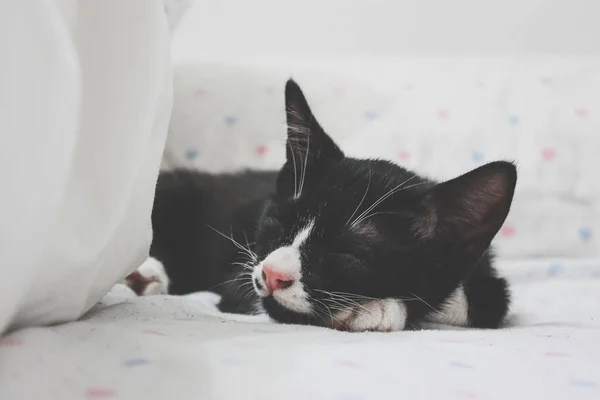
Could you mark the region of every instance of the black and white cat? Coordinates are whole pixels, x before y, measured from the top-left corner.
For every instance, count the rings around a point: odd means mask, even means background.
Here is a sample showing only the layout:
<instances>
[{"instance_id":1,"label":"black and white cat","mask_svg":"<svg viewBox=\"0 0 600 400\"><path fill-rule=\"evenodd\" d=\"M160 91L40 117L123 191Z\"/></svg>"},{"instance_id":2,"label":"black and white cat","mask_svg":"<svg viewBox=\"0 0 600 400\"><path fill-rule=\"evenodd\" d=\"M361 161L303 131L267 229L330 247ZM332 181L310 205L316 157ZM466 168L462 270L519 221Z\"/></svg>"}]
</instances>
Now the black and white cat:
<instances>
[{"instance_id":1,"label":"black and white cat","mask_svg":"<svg viewBox=\"0 0 600 400\"><path fill-rule=\"evenodd\" d=\"M236 174L215 175L183 170L162 173L159 177L152 218L154 233L151 256L162 262L170 279L169 293L180 294L204 290L215 291L223 296L219 308L224 312L253 313L265 311L273 320L284 323L310 324L351 331L393 331L418 327L426 321L481 328L500 327L509 309L509 292L506 281L497 275L492 265L490 243L502 225L509 211L517 179L515 166L508 162L492 162L444 183L433 182L388 161L348 158L324 131L314 117L300 88L290 79L285 90L288 132L286 150L287 160L279 172L246 171ZM156 275L153 279L164 284L166 280Z\"/></svg>"}]
</instances>

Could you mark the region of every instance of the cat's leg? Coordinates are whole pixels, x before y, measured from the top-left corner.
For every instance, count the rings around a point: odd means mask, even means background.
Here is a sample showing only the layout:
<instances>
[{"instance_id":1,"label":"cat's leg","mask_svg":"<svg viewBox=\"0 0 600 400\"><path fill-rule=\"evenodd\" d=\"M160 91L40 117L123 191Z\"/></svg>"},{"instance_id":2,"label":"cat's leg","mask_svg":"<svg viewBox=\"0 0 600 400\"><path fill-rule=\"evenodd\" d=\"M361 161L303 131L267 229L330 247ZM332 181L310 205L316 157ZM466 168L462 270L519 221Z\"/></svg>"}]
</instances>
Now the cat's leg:
<instances>
[{"instance_id":1,"label":"cat's leg","mask_svg":"<svg viewBox=\"0 0 600 400\"><path fill-rule=\"evenodd\" d=\"M124 283L129 287L137 294L141 296L151 295L166 294L168 293L169 283L169 278L162 263L154 258L150 257L135 271L125 278Z\"/></svg>"},{"instance_id":2,"label":"cat's leg","mask_svg":"<svg viewBox=\"0 0 600 400\"><path fill-rule=\"evenodd\" d=\"M332 315L333 325L335 329L343 330L353 332L372 331L383 332L398 331L403 330L406 324L407 311L405 306L401 300L393 299L390 298L365 302Z\"/></svg>"},{"instance_id":3,"label":"cat's leg","mask_svg":"<svg viewBox=\"0 0 600 400\"><path fill-rule=\"evenodd\" d=\"M508 282L503 278L497 277L495 272L490 266L490 270L481 273L475 274L465 281L464 288L468 304L468 308L469 326L477 328L497 328L501 327L508 313L510 304L510 294Z\"/></svg>"},{"instance_id":4,"label":"cat's leg","mask_svg":"<svg viewBox=\"0 0 600 400\"><path fill-rule=\"evenodd\" d=\"M437 311L432 312L426 317L426 322L464 327L485 328L496 328L500 327L508 312L510 301L510 295L507 282L504 278L497 277L492 267L484 267L474 273L464 282L439 306Z\"/></svg>"}]
</instances>

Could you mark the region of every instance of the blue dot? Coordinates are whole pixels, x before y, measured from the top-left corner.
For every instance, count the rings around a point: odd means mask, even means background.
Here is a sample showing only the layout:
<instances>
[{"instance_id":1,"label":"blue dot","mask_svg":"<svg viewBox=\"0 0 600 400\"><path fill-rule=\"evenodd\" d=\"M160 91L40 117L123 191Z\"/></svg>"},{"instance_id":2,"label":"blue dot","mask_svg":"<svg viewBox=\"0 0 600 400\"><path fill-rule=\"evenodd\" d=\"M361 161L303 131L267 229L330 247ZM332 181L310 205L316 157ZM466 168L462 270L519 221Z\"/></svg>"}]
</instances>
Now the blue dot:
<instances>
[{"instance_id":1,"label":"blue dot","mask_svg":"<svg viewBox=\"0 0 600 400\"><path fill-rule=\"evenodd\" d=\"M470 365L460 362L456 361L452 361L448 364L452 367L464 369L473 369L474 367Z\"/></svg>"},{"instance_id":2,"label":"blue dot","mask_svg":"<svg viewBox=\"0 0 600 400\"><path fill-rule=\"evenodd\" d=\"M269 94L273 94L275 91L274 87L270 86L266 86L265 89L265 93Z\"/></svg>"},{"instance_id":3,"label":"blue dot","mask_svg":"<svg viewBox=\"0 0 600 400\"><path fill-rule=\"evenodd\" d=\"M186 158L190 161L194 160L197 156L198 155L198 151L196 150L188 150L186 153Z\"/></svg>"},{"instance_id":4,"label":"blue dot","mask_svg":"<svg viewBox=\"0 0 600 400\"><path fill-rule=\"evenodd\" d=\"M233 116L227 116L224 118L224 122L229 126L230 126L234 125L237 121L237 117Z\"/></svg>"},{"instance_id":5,"label":"blue dot","mask_svg":"<svg viewBox=\"0 0 600 400\"><path fill-rule=\"evenodd\" d=\"M148 364L149 362L148 360L141 358L135 358L137 359L132 359L124 361L123 364L124 366L128 367L132 367L144 365Z\"/></svg>"},{"instance_id":6,"label":"blue dot","mask_svg":"<svg viewBox=\"0 0 600 400\"><path fill-rule=\"evenodd\" d=\"M587 387L589 388L594 387L596 386L596 382L588 380L584 380L574 379L570 381L571 385L581 387Z\"/></svg>"},{"instance_id":7,"label":"blue dot","mask_svg":"<svg viewBox=\"0 0 600 400\"><path fill-rule=\"evenodd\" d=\"M580 229L579 230L579 235L582 241L586 242L591 240L593 235L591 229L587 228L582 228Z\"/></svg>"},{"instance_id":8,"label":"blue dot","mask_svg":"<svg viewBox=\"0 0 600 400\"><path fill-rule=\"evenodd\" d=\"M548 76L544 77L543 76L540 80L542 84L547 85L549 85L553 83L553 78Z\"/></svg>"},{"instance_id":9,"label":"blue dot","mask_svg":"<svg viewBox=\"0 0 600 400\"><path fill-rule=\"evenodd\" d=\"M374 111L370 110L368 112L367 110L364 114L365 119L371 121L377 118L378 117L378 113Z\"/></svg>"},{"instance_id":10,"label":"blue dot","mask_svg":"<svg viewBox=\"0 0 600 400\"><path fill-rule=\"evenodd\" d=\"M551 277L554 277L560 275L564 272L564 267L562 264L556 263L552 263L548 266L547 271L547 275Z\"/></svg>"},{"instance_id":11,"label":"blue dot","mask_svg":"<svg viewBox=\"0 0 600 400\"><path fill-rule=\"evenodd\" d=\"M403 85L403 89L409 91L409 90L413 90L415 87L414 83L406 83Z\"/></svg>"},{"instance_id":12,"label":"blue dot","mask_svg":"<svg viewBox=\"0 0 600 400\"><path fill-rule=\"evenodd\" d=\"M472 161L476 163L480 163L483 162L484 158L485 158L483 153L475 151L471 153L471 157Z\"/></svg>"},{"instance_id":13,"label":"blue dot","mask_svg":"<svg viewBox=\"0 0 600 400\"><path fill-rule=\"evenodd\" d=\"M512 116L509 116L508 120L511 125L515 126L519 124L521 120L519 116L514 115L510 115Z\"/></svg>"}]
</instances>

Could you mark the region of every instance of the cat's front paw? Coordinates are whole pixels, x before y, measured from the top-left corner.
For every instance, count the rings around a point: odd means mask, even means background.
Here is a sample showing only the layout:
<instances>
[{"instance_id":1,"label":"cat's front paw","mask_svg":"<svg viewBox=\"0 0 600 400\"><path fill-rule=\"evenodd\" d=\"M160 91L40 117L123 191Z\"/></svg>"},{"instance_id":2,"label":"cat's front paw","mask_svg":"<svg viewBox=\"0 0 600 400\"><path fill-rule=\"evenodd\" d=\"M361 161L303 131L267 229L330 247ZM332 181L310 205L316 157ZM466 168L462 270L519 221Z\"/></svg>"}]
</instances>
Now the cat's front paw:
<instances>
[{"instance_id":1,"label":"cat's front paw","mask_svg":"<svg viewBox=\"0 0 600 400\"><path fill-rule=\"evenodd\" d=\"M365 302L351 307L334 315L333 320L333 326L335 329L352 332L374 331L379 332L387 332L403 330L405 326L407 313L406 308L401 300L391 299L384 299Z\"/></svg>"},{"instance_id":2,"label":"cat's front paw","mask_svg":"<svg viewBox=\"0 0 600 400\"><path fill-rule=\"evenodd\" d=\"M135 271L126 277L124 283L136 293L140 296L168 294L169 279L162 263L154 258L150 257Z\"/></svg>"}]
</instances>

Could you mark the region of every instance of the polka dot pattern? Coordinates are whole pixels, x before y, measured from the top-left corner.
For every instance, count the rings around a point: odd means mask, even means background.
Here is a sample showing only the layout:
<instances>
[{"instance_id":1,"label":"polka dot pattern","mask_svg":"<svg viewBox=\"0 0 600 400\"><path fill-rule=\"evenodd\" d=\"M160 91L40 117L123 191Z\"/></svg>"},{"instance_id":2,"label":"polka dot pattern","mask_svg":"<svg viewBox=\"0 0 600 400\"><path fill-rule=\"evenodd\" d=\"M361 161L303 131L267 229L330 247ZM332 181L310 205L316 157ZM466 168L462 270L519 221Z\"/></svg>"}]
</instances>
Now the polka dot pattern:
<instances>
[{"instance_id":1,"label":"polka dot pattern","mask_svg":"<svg viewBox=\"0 0 600 400\"><path fill-rule=\"evenodd\" d=\"M86 390L85 395L86 398L94 399L98 399L111 398L115 397L118 393L117 391L109 388L100 388L94 387Z\"/></svg>"},{"instance_id":2,"label":"polka dot pattern","mask_svg":"<svg viewBox=\"0 0 600 400\"><path fill-rule=\"evenodd\" d=\"M135 358L133 359L127 360L123 362L123 365L127 367L135 367L149 364L149 362L147 359L139 358Z\"/></svg>"}]
</instances>

